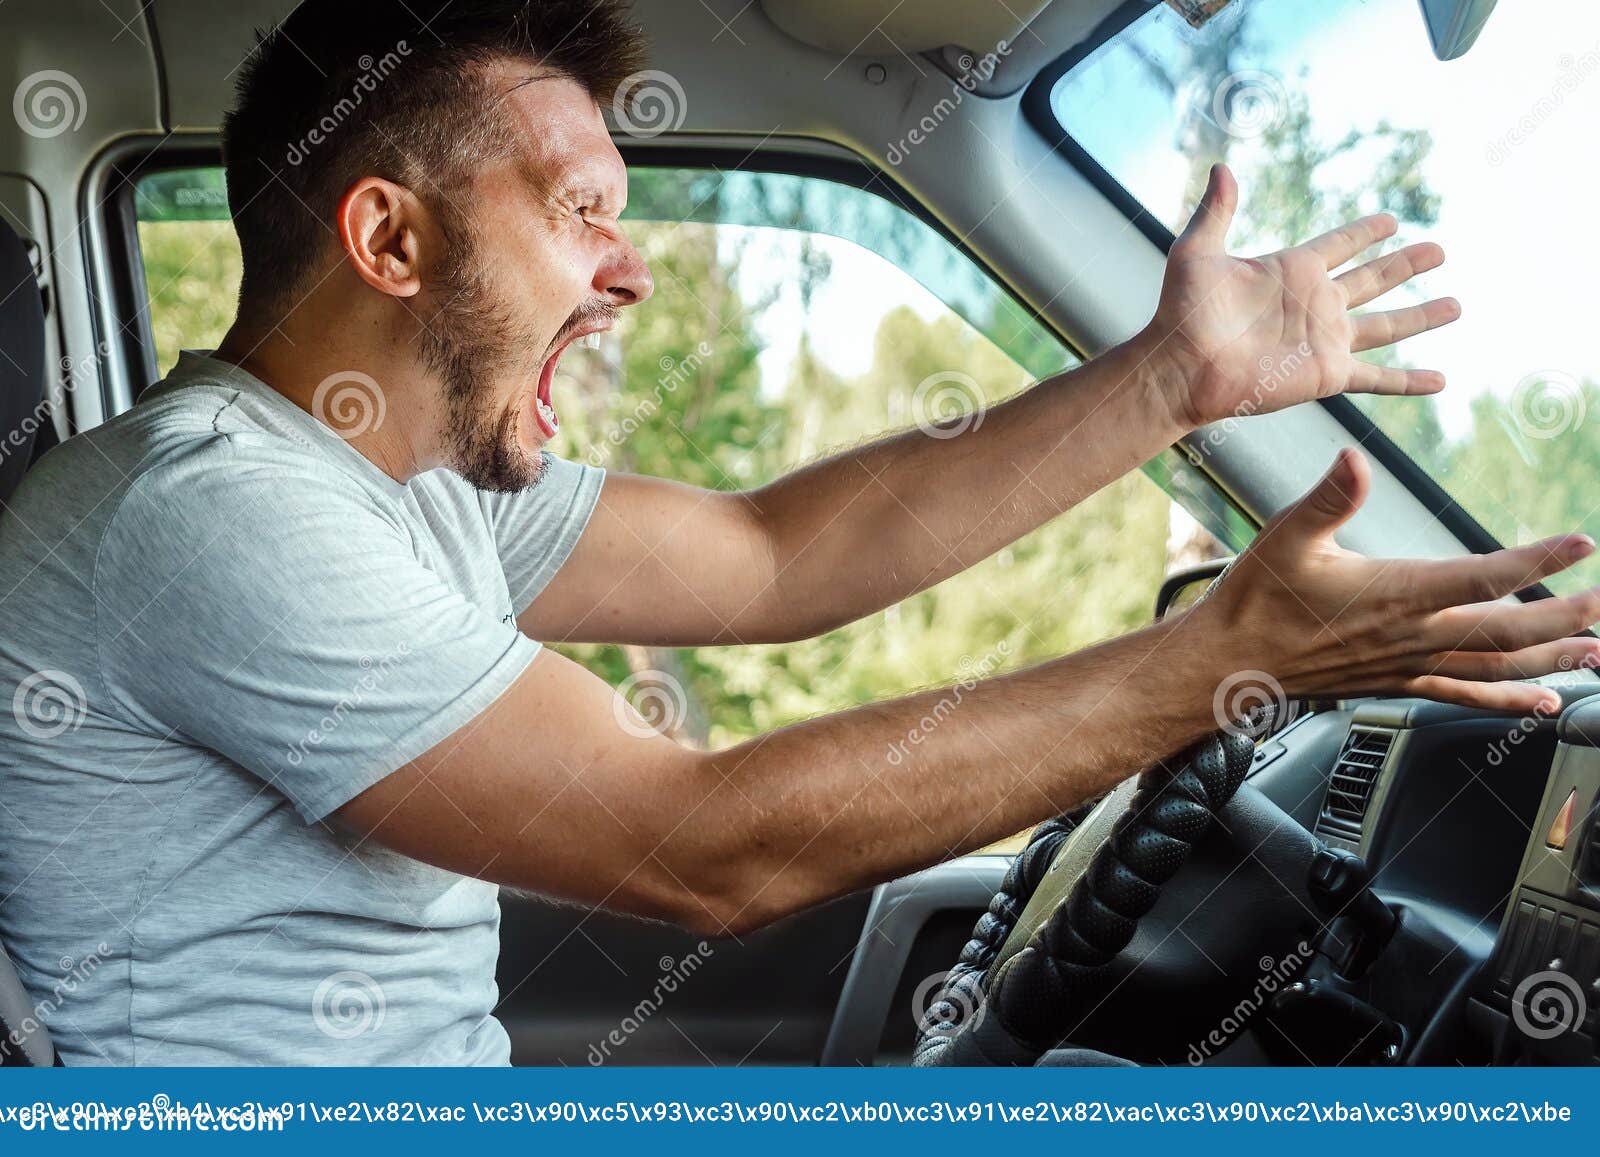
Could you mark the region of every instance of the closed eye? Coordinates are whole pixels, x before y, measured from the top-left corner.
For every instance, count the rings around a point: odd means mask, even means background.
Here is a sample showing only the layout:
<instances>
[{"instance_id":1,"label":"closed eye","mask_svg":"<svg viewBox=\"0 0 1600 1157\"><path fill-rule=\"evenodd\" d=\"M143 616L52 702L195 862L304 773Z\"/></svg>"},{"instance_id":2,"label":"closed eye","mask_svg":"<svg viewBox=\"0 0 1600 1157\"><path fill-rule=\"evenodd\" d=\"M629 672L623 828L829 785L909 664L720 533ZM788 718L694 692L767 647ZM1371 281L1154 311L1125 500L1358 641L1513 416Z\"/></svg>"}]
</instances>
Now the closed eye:
<instances>
[{"instance_id":1,"label":"closed eye","mask_svg":"<svg viewBox=\"0 0 1600 1157\"><path fill-rule=\"evenodd\" d=\"M597 210L589 207L583 207L578 210L579 215L587 225L600 231L608 237L613 237L618 234L619 228L616 219Z\"/></svg>"}]
</instances>

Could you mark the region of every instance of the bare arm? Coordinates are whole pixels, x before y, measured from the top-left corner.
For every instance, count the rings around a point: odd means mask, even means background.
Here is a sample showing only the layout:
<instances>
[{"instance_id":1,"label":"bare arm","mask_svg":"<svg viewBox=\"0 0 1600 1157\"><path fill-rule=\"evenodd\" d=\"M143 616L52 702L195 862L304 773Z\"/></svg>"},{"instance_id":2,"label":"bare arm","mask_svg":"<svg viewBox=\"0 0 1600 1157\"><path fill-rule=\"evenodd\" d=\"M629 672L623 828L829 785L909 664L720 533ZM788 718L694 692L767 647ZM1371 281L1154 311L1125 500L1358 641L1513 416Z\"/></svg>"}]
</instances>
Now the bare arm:
<instances>
[{"instance_id":1,"label":"bare arm","mask_svg":"<svg viewBox=\"0 0 1600 1157\"><path fill-rule=\"evenodd\" d=\"M951 436L914 429L827 459L750 493L715 494L657 480L621 476L608 479L594 520L566 566L519 622L538 638L671 645L783 641L809 636L883 608L974 564L1128 472L1199 425L1233 416L1261 413L1341 392L1430 393L1444 385L1435 372L1375 367L1352 355L1453 321L1460 309L1448 299L1360 316L1350 312L1444 261L1438 245L1414 244L1335 276L1330 272L1394 232L1395 219L1381 213L1264 258L1240 259L1226 254L1223 241L1238 198L1232 177L1219 165L1197 214L1172 249L1156 315L1136 337L1082 367L1040 383Z\"/></svg>"},{"instance_id":2,"label":"bare arm","mask_svg":"<svg viewBox=\"0 0 1600 1157\"><path fill-rule=\"evenodd\" d=\"M1332 535L1365 498L1368 472L1359 457L1346 452L1310 496L1268 526L1213 596L1177 619L1024 672L812 720L717 753L690 751L653 732L596 677L547 651L496 704L429 754L366 791L336 813L342 823L390 848L445 868L589 904L672 920L712 934L749 929L832 896L968 851L1094 796L1222 723L1213 695L1235 671L1266 671L1290 696L1407 693L1520 711L1548 708L1555 692L1512 680L1597 661L1600 639L1566 637L1600 617L1600 591L1516 606L1494 600L1589 555L1594 543L1575 535L1487 555L1428 563L1369 560L1337 548Z\"/></svg>"},{"instance_id":3,"label":"bare arm","mask_svg":"<svg viewBox=\"0 0 1600 1157\"><path fill-rule=\"evenodd\" d=\"M519 622L530 635L548 639L678 645L787 641L812 636L880 609L964 570L1148 460L1185 432L1171 417L1156 375L1164 363L1145 342L1135 341L990 409L974 427L948 440L915 428L815 463L752 493L716 493L640 476L608 476L592 521L569 561Z\"/></svg>"},{"instance_id":4,"label":"bare arm","mask_svg":"<svg viewBox=\"0 0 1600 1157\"><path fill-rule=\"evenodd\" d=\"M338 815L345 824L404 854L459 872L609 909L669 920L710 934L739 933L819 901L985 845L1100 792L1212 727L1210 704L1182 685L1203 678L1196 666L1152 661L1184 627L1173 622L1022 673L808 721L720 752L693 752L637 723L619 724L622 707L609 685L553 651L542 652L518 683L463 732L347 804Z\"/></svg>"}]
</instances>

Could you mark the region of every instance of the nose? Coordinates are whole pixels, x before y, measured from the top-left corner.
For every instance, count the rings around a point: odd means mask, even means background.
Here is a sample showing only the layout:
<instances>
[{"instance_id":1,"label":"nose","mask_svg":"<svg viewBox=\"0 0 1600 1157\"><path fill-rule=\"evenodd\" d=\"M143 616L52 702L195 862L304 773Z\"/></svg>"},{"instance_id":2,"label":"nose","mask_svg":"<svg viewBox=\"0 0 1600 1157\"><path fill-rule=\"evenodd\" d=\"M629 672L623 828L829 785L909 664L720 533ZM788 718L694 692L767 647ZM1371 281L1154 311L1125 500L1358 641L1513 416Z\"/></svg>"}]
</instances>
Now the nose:
<instances>
[{"instance_id":1,"label":"nose","mask_svg":"<svg viewBox=\"0 0 1600 1157\"><path fill-rule=\"evenodd\" d=\"M654 290L653 276L643 258L628 240L620 239L597 271L595 289L604 298L612 304L619 307L637 304L649 298Z\"/></svg>"}]
</instances>

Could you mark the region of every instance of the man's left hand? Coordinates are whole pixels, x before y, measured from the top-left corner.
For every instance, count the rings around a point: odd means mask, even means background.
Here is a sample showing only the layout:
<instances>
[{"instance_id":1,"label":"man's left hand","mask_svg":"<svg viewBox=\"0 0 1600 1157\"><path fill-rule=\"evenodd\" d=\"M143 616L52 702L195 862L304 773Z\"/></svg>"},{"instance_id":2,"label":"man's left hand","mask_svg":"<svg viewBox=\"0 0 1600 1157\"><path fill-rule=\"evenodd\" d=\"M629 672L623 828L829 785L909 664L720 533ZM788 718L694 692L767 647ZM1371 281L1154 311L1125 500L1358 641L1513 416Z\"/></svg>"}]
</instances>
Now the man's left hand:
<instances>
[{"instance_id":1,"label":"man's left hand","mask_svg":"<svg viewBox=\"0 0 1600 1157\"><path fill-rule=\"evenodd\" d=\"M1439 372L1376 366L1353 356L1450 323L1460 316L1460 305L1451 297L1360 316L1350 312L1444 262L1443 250L1432 242L1409 245L1332 277L1331 272L1396 231L1396 218L1383 213L1365 217L1299 245L1256 258L1231 257L1223 247L1238 201L1238 187L1226 165L1214 165L1202 203L1170 252L1157 311L1147 332L1175 372L1165 375L1174 416L1190 428L1234 416L1266 412L1345 392L1431 395L1444 387Z\"/></svg>"}]
</instances>

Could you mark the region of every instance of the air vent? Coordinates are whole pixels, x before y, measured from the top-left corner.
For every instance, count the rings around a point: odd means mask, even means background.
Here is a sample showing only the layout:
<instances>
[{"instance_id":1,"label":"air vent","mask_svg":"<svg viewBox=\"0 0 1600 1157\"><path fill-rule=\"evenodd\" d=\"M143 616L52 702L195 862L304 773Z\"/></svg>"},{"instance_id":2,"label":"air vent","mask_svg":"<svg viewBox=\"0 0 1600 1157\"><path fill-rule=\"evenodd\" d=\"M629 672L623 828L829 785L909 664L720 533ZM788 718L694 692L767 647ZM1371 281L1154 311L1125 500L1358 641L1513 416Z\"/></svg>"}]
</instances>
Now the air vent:
<instances>
[{"instance_id":1,"label":"air vent","mask_svg":"<svg viewBox=\"0 0 1600 1157\"><path fill-rule=\"evenodd\" d=\"M1317 827L1317 832L1359 842L1376 778L1387 757L1395 737L1395 731L1363 726L1352 726L1334 766Z\"/></svg>"}]
</instances>

